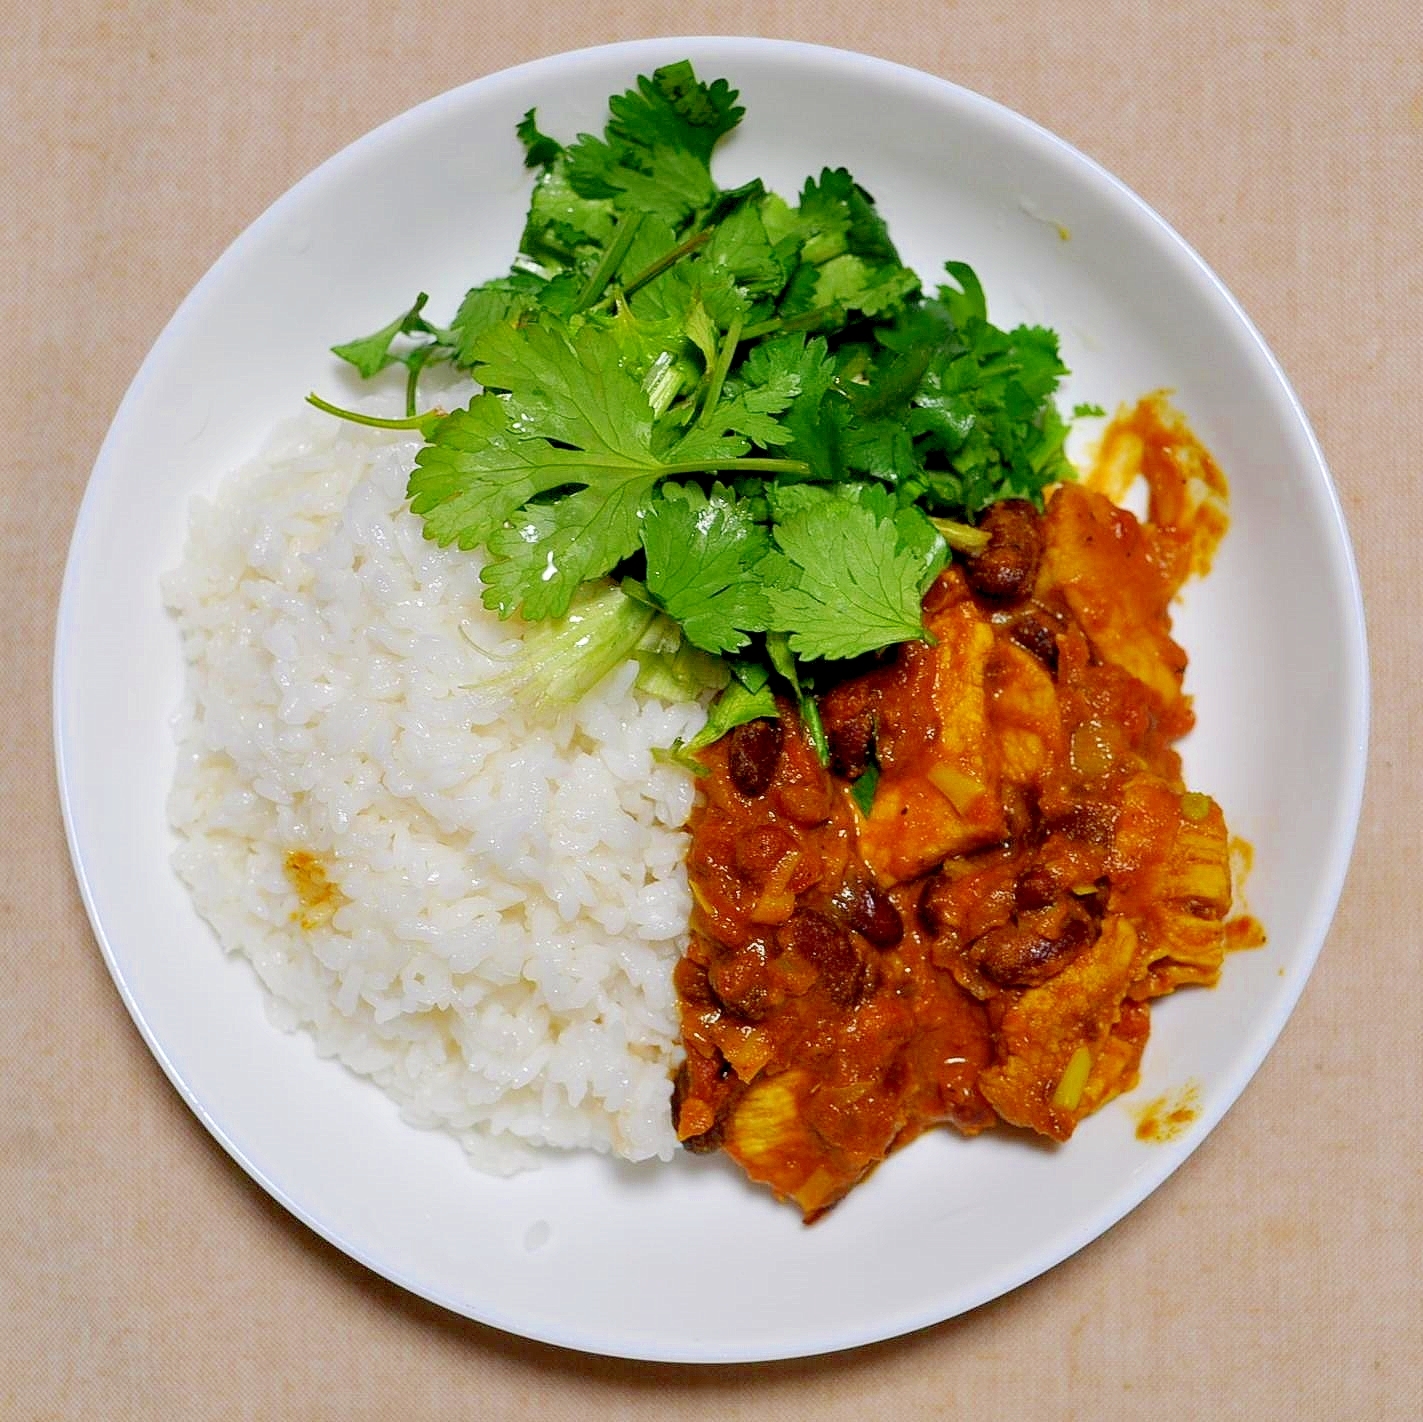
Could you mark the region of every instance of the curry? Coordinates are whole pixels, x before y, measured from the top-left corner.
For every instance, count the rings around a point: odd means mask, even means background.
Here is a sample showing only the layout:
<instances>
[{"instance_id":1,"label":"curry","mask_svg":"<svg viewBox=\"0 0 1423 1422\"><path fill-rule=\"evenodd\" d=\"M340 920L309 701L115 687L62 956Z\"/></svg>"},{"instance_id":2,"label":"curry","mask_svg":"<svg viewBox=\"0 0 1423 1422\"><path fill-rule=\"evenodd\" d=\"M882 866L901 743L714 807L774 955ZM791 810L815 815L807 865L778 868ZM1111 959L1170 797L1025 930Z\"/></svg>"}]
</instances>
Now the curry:
<instances>
[{"instance_id":1,"label":"curry","mask_svg":"<svg viewBox=\"0 0 1423 1422\"><path fill-rule=\"evenodd\" d=\"M739 727L707 749L687 866L695 904L690 945L675 974L686 1054L672 1104L678 1136L690 1150L721 1149L812 1221L837 1202L891 1152L942 1124L971 1135L1004 1123L1064 1142L1084 1117L1135 1084L1150 1027L1149 1001L1184 985L1216 982L1227 945L1231 908L1231 845L1220 806L1184 784L1176 744L1195 722L1183 681L1187 657L1171 636L1170 605L1186 576L1205 567L1223 529L1224 482L1209 455L1157 397L1112 423L1093 480L1058 486L1041 512L1023 500L994 504L985 515L986 549L940 574L923 603L930 641L907 644L828 691L818 704L830 755L824 765L794 708ZM1100 489L1120 494L1138 472L1147 476L1152 510L1140 521Z\"/></svg>"}]
</instances>

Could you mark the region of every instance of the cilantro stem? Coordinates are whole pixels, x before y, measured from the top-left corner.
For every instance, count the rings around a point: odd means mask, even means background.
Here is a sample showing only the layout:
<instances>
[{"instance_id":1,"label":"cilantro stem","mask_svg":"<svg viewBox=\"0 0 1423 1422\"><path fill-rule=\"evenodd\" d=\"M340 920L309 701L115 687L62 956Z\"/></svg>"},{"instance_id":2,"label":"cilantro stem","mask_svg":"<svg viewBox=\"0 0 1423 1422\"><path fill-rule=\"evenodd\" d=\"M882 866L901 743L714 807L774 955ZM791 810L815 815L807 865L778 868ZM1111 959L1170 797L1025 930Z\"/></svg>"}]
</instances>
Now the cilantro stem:
<instances>
[{"instance_id":1,"label":"cilantro stem","mask_svg":"<svg viewBox=\"0 0 1423 1422\"><path fill-rule=\"evenodd\" d=\"M699 419L697 424L704 427L709 425L719 403L723 385L741 339L743 319L737 316L732 319L709 375L708 389Z\"/></svg>"},{"instance_id":2,"label":"cilantro stem","mask_svg":"<svg viewBox=\"0 0 1423 1422\"><path fill-rule=\"evenodd\" d=\"M676 477L691 474L721 472L751 472L807 476L811 474L811 466L803 461L773 458L751 457L734 457L721 460L711 460L668 464L660 466L661 477Z\"/></svg>"},{"instance_id":3,"label":"cilantro stem","mask_svg":"<svg viewBox=\"0 0 1423 1422\"><path fill-rule=\"evenodd\" d=\"M683 257L697 250L709 240L711 233L706 230L694 235L675 247L666 252L623 286L623 295L629 295L655 278Z\"/></svg>"},{"instance_id":4,"label":"cilantro stem","mask_svg":"<svg viewBox=\"0 0 1423 1422\"><path fill-rule=\"evenodd\" d=\"M401 419L379 417L338 407L313 393L306 396L307 402L323 412L351 422L375 428L394 430L416 430L428 439L433 430L445 417L445 413L437 408L421 414L411 415Z\"/></svg>"},{"instance_id":5,"label":"cilantro stem","mask_svg":"<svg viewBox=\"0 0 1423 1422\"><path fill-rule=\"evenodd\" d=\"M953 550L970 555L980 554L989 543L989 535L985 530L950 519L930 515L928 519Z\"/></svg>"},{"instance_id":6,"label":"cilantro stem","mask_svg":"<svg viewBox=\"0 0 1423 1422\"><path fill-rule=\"evenodd\" d=\"M411 352L407 360L406 400L405 405L407 417L415 417L417 413L416 404L418 382L422 371L436 349L436 343L431 343L417 348Z\"/></svg>"},{"instance_id":7,"label":"cilantro stem","mask_svg":"<svg viewBox=\"0 0 1423 1422\"><path fill-rule=\"evenodd\" d=\"M644 216L643 212L635 210L627 213L620 221L617 231L579 294L576 310L584 310L596 303L629 250Z\"/></svg>"},{"instance_id":8,"label":"cilantro stem","mask_svg":"<svg viewBox=\"0 0 1423 1422\"><path fill-rule=\"evenodd\" d=\"M837 314L837 308L830 306L813 309L796 316L784 318L773 318L747 327L742 334L743 339L750 340L774 333L784 333L813 329L828 318Z\"/></svg>"}]
</instances>

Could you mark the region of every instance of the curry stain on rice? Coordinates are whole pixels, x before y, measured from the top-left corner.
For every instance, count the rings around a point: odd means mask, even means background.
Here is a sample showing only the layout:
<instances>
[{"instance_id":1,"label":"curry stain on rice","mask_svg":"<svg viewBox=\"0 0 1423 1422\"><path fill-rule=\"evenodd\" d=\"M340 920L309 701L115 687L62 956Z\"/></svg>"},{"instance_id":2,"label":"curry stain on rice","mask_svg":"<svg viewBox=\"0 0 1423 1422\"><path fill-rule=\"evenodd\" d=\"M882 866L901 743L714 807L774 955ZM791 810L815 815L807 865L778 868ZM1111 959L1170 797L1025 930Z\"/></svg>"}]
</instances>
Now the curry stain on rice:
<instances>
[{"instance_id":1,"label":"curry stain on rice","mask_svg":"<svg viewBox=\"0 0 1423 1422\"><path fill-rule=\"evenodd\" d=\"M326 925L338 909L350 901L330 876L326 865L320 857L307 850L290 850L284 858L284 868L300 903L300 908L290 916L307 932Z\"/></svg>"}]
</instances>

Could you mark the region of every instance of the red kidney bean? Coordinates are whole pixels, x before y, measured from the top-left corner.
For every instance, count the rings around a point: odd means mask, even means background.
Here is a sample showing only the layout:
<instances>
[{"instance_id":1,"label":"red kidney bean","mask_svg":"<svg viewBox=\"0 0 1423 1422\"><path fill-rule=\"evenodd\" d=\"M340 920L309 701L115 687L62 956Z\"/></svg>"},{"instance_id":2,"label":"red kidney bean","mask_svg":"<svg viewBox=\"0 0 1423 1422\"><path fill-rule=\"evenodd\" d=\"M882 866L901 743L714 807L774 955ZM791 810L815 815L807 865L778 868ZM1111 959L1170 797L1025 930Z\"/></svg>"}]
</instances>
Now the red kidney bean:
<instances>
[{"instance_id":1,"label":"red kidney bean","mask_svg":"<svg viewBox=\"0 0 1423 1422\"><path fill-rule=\"evenodd\" d=\"M1059 657L1059 650L1056 638L1056 630L1050 619L1039 613L1029 611L1014 620L1009 629L1009 638L1031 655L1051 673L1056 674Z\"/></svg>"},{"instance_id":2,"label":"red kidney bean","mask_svg":"<svg viewBox=\"0 0 1423 1422\"><path fill-rule=\"evenodd\" d=\"M830 917L814 909L799 908L777 934L784 949L798 954L814 964L820 971L822 984L833 1001L842 1006L852 1006L861 995L865 984L865 965L853 942L843 928Z\"/></svg>"},{"instance_id":3,"label":"red kidney bean","mask_svg":"<svg viewBox=\"0 0 1423 1422\"><path fill-rule=\"evenodd\" d=\"M898 944L903 937L904 927L901 916L886 892L872 881L867 880L848 885L836 901L843 907L849 925L877 948L889 948Z\"/></svg>"},{"instance_id":4,"label":"red kidney bean","mask_svg":"<svg viewBox=\"0 0 1423 1422\"><path fill-rule=\"evenodd\" d=\"M728 770L733 784L746 796L761 796L772 784L782 751L784 735L779 719L762 718L737 726L729 733Z\"/></svg>"},{"instance_id":5,"label":"red kidney bean","mask_svg":"<svg viewBox=\"0 0 1423 1422\"><path fill-rule=\"evenodd\" d=\"M972 944L968 953L984 975L999 986L1016 988L1037 986L1050 980L1070 964L1096 936L1097 924L1084 912L1068 917L1059 938L1048 938L1022 924L1011 924L990 930Z\"/></svg>"},{"instance_id":6,"label":"red kidney bean","mask_svg":"<svg viewBox=\"0 0 1423 1422\"><path fill-rule=\"evenodd\" d=\"M1043 543L1039 514L1030 502L1020 499L1009 499L993 504L985 512L978 526L990 536L984 551L966 561L965 575L970 587L982 596L1001 601L1016 601L1028 595L1035 581Z\"/></svg>"}]
</instances>

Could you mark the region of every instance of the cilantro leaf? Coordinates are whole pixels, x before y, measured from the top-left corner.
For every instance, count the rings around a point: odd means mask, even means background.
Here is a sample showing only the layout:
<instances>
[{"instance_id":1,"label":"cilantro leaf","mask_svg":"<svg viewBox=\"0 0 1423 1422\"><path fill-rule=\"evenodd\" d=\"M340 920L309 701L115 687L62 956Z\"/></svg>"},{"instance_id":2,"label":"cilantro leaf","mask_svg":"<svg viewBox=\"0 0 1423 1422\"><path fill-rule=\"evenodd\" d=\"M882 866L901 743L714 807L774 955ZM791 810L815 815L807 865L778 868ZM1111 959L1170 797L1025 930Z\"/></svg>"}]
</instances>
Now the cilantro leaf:
<instances>
[{"instance_id":1,"label":"cilantro leaf","mask_svg":"<svg viewBox=\"0 0 1423 1422\"><path fill-rule=\"evenodd\" d=\"M951 260L944 263L946 272L957 282L957 287L944 286L939 289L939 298L955 325L961 329L973 321L986 323L988 318L986 296L979 279L970 264Z\"/></svg>"},{"instance_id":2,"label":"cilantro leaf","mask_svg":"<svg viewBox=\"0 0 1423 1422\"><path fill-rule=\"evenodd\" d=\"M752 348L746 357L740 373L748 388L755 391L779 410L784 410L803 398L808 409L814 409L835 380L836 369L823 338L808 339L804 333L791 333L767 338Z\"/></svg>"},{"instance_id":3,"label":"cilantro leaf","mask_svg":"<svg viewBox=\"0 0 1423 1422\"><path fill-rule=\"evenodd\" d=\"M871 257L893 258L896 254L886 228L867 193L856 184L847 170L824 168L818 179L809 179L804 186L796 213L797 227L802 235L802 254L805 261L821 264L843 253L852 251Z\"/></svg>"},{"instance_id":4,"label":"cilantro leaf","mask_svg":"<svg viewBox=\"0 0 1423 1422\"><path fill-rule=\"evenodd\" d=\"M621 208L645 212L677 226L698 208L710 202L716 192L708 168L693 154L663 147L639 154L584 134L567 153L569 182L576 193L589 198L614 200Z\"/></svg>"},{"instance_id":5,"label":"cilantro leaf","mask_svg":"<svg viewBox=\"0 0 1423 1422\"><path fill-rule=\"evenodd\" d=\"M771 515L777 524L785 523L803 513L816 518L825 504L853 503L865 510L878 522L888 522L894 525L897 551L919 567L918 578L922 591L942 569L947 559L947 546L942 536L918 506L880 484L849 481L831 486L809 483L784 483L773 487L769 495Z\"/></svg>"},{"instance_id":6,"label":"cilantro leaf","mask_svg":"<svg viewBox=\"0 0 1423 1422\"><path fill-rule=\"evenodd\" d=\"M789 275L788 266L772 246L757 206L745 203L729 212L714 228L698 259L704 268L726 273L748 305L757 297L778 296Z\"/></svg>"},{"instance_id":7,"label":"cilantro leaf","mask_svg":"<svg viewBox=\"0 0 1423 1422\"><path fill-rule=\"evenodd\" d=\"M613 200L623 209L652 214L677 226L697 210L710 204L718 192L709 172L710 156L719 138L738 123L744 111L735 104L736 93L721 79L708 86L697 79L690 64L683 61L638 78L636 89L609 99L610 118L603 138L583 133L564 153L568 183L583 198Z\"/></svg>"},{"instance_id":8,"label":"cilantro leaf","mask_svg":"<svg viewBox=\"0 0 1423 1422\"><path fill-rule=\"evenodd\" d=\"M605 197L588 197L576 191L569 177L569 159L561 152L535 182L529 211L519 249L525 257L552 273L594 264L612 238L617 222L616 207Z\"/></svg>"},{"instance_id":9,"label":"cilantro leaf","mask_svg":"<svg viewBox=\"0 0 1423 1422\"><path fill-rule=\"evenodd\" d=\"M517 273L509 277L495 279L468 291L444 336L453 349L453 357L457 365L467 366L473 362L475 345L481 336L498 324L516 318L537 305L544 282L528 273Z\"/></svg>"},{"instance_id":10,"label":"cilantro leaf","mask_svg":"<svg viewBox=\"0 0 1423 1422\"><path fill-rule=\"evenodd\" d=\"M732 679L710 709L707 721L701 731L676 749L684 756L689 756L711 744L735 727L753 720L778 717L779 711L766 669L763 664L732 659Z\"/></svg>"},{"instance_id":11,"label":"cilantro leaf","mask_svg":"<svg viewBox=\"0 0 1423 1422\"><path fill-rule=\"evenodd\" d=\"M664 469L652 450L654 415L645 392L591 325L573 334L550 318L522 327L504 323L485 332L475 344L473 370L486 391L444 420L418 455L407 489L413 511L424 517L427 537L466 548L489 545L494 560L485 568L486 602L506 615L527 601L531 616L557 616L566 610L577 580L607 572L637 546L636 518L642 502ZM590 493L527 508L540 495L581 486ZM496 573L501 560L514 566Z\"/></svg>"},{"instance_id":12,"label":"cilantro leaf","mask_svg":"<svg viewBox=\"0 0 1423 1422\"><path fill-rule=\"evenodd\" d=\"M809 463L818 478L841 479L845 471L842 442L849 415L848 404L833 391L837 369L823 337L807 339L802 332L765 339L746 356L742 369L748 400L755 398L779 404L780 436L767 442Z\"/></svg>"},{"instance_id":13,"label":"cilantro leaf","mask_svg":"<svg viewBox=\"0 0 1423 1422\"><path fill-rule=\"evenodd\" d=\"M516 125L516 135L525 147L525 165L530 168L549 167L563 151L563 145L540 131L536 122L536 110L530 107Z\"/></svg>"},{"instance_id":14,"label":"cilantro leaf","mask_svg":"<svg viewBox=\"0 0 1423 1422\"><path fill-rule=\"evenodd\" d=\"M706 85L697 79L690 61L684 60L655 70L651 78L639 77L636 89L610 99L609 134L628 143L650 147L663 146L686 149L708 163L718 140L738 124L746 111L736 103L738 95L723 78Z\"/></svg>"},{"instance_id":15,"label":"cilantro leaf","mask_svg":"<svg viewBox=\"0 0 1423 1422\"><path fill-rule=\"evenodd\" d=\"M764 630L770 608L756 568L769 551L769 535L747 507L719 483L714 485L709 496L695 485L667 485L647 509L642 520L642 543L647 559L646 587L659 606L680 623L688 640L706 651L721 653L739 650L749 642L748 632Z\"/></svg>"},{"instance_id":16,"label":"cilantro leaf","mask_svg":"<svg viewBox=\"0 0 1423 1422\"><path fill-rule=\"evenodd\" d=\"M848 658L904 641L927 639L919 606L926 581L922 560L913 551L901 548L899 531L892 518L882 517L857 499L832 497L802 506L774 526L775 549L761 565L771 606L771 627L788 633L792 650L801 658Z\"/></svg>"},{"instance_id":17,"label":"cilantro leaf","mask_svg":"<svg viewBox=\"0 0 1423 1422\"><path fill-rule=\"evenodd\" d=\"M819 269L811 299L814 308L833 308L846 311L859 311L867 315L877 315L899 304L904 298L918 290L919 282L914 273L895 264L874 265L853 254L846 253L832 259Z\"/></svg>"},{"instance_id":18,"label":"cilantro leaf","mask_svg":"<svg viewBox=\"0 0 1423 1422\"><path fill-rule=\"evenodd\" d=\"M703 429L670 445L644 387L596 322L570 327L548 315L526 325L504 322L484 332L471 349L473 374L486 390L439 423L416 459L407 490L413 511L424 518L426 535L441 544L488 548L485 602L506 617L520 607L530 619L563 615L580 581L608 573L639 546L638 525L653 487L665 476L736 467L746 444Z\"/></svg>"},{"instance_id":19,"label":"cilantro leaf","mask_svg":"<svg viewBox=\"0 0 1423 1422\"><path fill-rule=\"evenodd\" d=\"M481 575L487 586L482 600L504 618L519 610L531 622L564 615L582 584L607 574L638 547L640 522L658 473L634 473L571 493L551 502L531 502L487 537L490 558Z\"/></svg>"},{"instance_id":20,"label":"cilantro leaf","mask_svg":"<svg viewBox=\"0 0 1423 1422\"><path fill-rule=\"evenodd\" d=\"M872 315L889 311L920 290L917 276L902 264L884 222L872 200L845 169L823 169L818 180L808 180L794 214L773 209L768 214L767 230L798 243L801 264L780 306L782 316L791 316L818 310L859 311Z\"/></svg>"},{"instance_id":21,"label":"cilantro leaf","mask_svg":"<svg viewBox=\"0 0 1423 1422\"><path fill-rule=\"evenodd\" d=\"M774 416L783 406L775 391L751 388L733 396L724 396L716 407L712 420L718 427L743 436L754 444L769 448L780 447L788 444L787 431Z\"/></svg>"},{"instance_id":22,"label":"cilantro leaf","mask_svg":"<svg viewBox=\"0 0 1423 1422\"><path fill-rule=\"evenodd\" d=\"M719 422L715 421L709 426L699 425L690 430L668 449L666 457L670 466L675 466L686 472L686 465L712 470L737 462L749 447L747 439L731 434L722 433Z\"/></svg>"},{"instance_id":23,"label":"cilantro leaf","mask_svg":"<svg viewBox=\"0 0 1423 1422\"><path fill-rule=\"evenodd\" d=\"M354 365L363 377L370 378L392 364L407 360L409 353L402 355L391 352L392 343L402 334L433 334L434 328L422 318L421 313L428 300L428 294L421 292L409 309L375 333L331 348L332 353Z\"/></svg>"},{"instance_id":24,"label":"cilantro leaf","mask_svg":"<svg viewBox=\"0 0 1423 1422\"><path fill-rule=\"evenodd\" d=\"M573 327L548 317L520 327L506 321L486 331L472 351L474 377L487 389L508 392L507 406L516 431L593 453L597 462L653 464L649 451L653 413L639 382L624 369L617 346L602 339L596 325Z\"/></svg>"}]
</instances>

